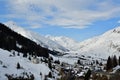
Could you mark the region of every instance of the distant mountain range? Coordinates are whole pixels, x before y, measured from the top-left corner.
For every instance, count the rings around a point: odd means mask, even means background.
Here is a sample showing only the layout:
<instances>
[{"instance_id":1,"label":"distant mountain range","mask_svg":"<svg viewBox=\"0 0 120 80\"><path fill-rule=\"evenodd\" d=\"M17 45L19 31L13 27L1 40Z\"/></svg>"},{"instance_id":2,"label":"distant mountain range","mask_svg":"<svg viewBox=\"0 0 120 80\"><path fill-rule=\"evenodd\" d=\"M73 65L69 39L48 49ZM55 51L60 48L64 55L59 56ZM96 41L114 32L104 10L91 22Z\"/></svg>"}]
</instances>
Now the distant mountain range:
<instances>
[{"instance_id":1,"label":"distant mountain range","mask_svg":"<svg viewBox=\"0 0 120 80\"><path fill-rule=\"evenodd\" d=\"M75 40L65 37L61 36L63 37L59 37L47 36L46 37L60 44L65 47L69 50L70 50L71 53L77 53L77 55L85 55L89 56L103 58L107 58L110 54L110 56L114 55L118 55L119 57L120 53L120 27L117 27L117 28L110 30L99 36L94 37L84 41L80 42L76 42Z\"/></svg>"},{"instance_id":2,"label":"distant mountain range","mask_svg":"<svg viewBox=\"0 0 120 80\"><path fill-rule=\"evenodd\" d=\"M48 48L48 49L57 51L65 53L67 52L71 54L82 55L92 56L95 57L106 58L110 55L120 55L120 27L118 27L109 31L106 32L102 35L95 37L92 38L81 42L78 42L70 38L62 36L58 37L50 36L51 35L43 36L42 36L38 34L22 28L22 27L17 26L14 22L6 22L8 23L4 23L8 26L13 30L18 33L31 40L32 40L38 44L39 44L43 47Z\"/></svg>"}]
</instances>

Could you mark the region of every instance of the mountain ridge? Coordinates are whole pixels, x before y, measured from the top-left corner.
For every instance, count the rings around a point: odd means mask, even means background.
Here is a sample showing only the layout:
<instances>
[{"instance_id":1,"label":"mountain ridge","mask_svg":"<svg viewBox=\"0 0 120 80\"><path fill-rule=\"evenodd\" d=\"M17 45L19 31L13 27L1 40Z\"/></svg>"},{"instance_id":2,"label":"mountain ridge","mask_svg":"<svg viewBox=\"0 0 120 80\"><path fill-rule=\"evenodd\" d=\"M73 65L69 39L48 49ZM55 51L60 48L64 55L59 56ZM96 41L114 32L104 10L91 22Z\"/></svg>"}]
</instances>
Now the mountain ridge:
<instances>
[{"instance_id":1,"label":"mountain ridge","mask_svg":"<svg viewBox=\"0 0 120 80\"><path fill-rule=\"evenodd\" d=\"M44 42L44 41L47 43L49 43L49 47L48 45L43 45L45 48L45 46L49 48L49 49L56 50L62 52L67 52L71 54L74 54L74 56L77 52L78 56L81 55L93 56L94 57L107 58L109 56L116 55L120 55L119 52L120 54L120 41L119 43L120 38L118 37L120 37L119 32L120 34L120 27L116 27L116 28L110 30L106 32L101 35L85 40L81 42L78 42L70 38L62 36L58 37L50 36L51 35L43 36L45 39L42 40L42 42ZM41 42L41 37L39 40L38 38L40 36L37 36L37 38L36 38L31 35L32 34L35 34L30 32L30 37L30 39L34 39L33 40L33 41L37 42L37 41L34 40L35 38L36 40L38 39L38 42L40 42ZM25 32L28 34L29 32L23 31ZM37 34L34 35L34 36L38 35ZM40 43L40 44L44 44L44 43ZM15 27L14 29L16 30ZM22 31L21 34L23 33ZM54 45L57 44L56 46ZM44 40L48 40L46 41ZM52 46L54 47L51 47Z\"/></svg>"},{"instance_id":2,"label":"mountain ridge","mask_svg":"<svg viewBox=\"0 0 120 80\"><path fill-rule=\"evenodd\" d=\"M1 42L0 47L1 48L9 51L14 50L20 52L21 52L25 55L23 56L27 56L28 53L32 55L40 56L49 57L49 50L40 46L41 45L37 45L36 43L25 37L24 37L21 35L15 32L9 28L5 25L1 23L0 24L0 44Z\"/></svg>"},{"instance_id":3,"label":"mountain ridge","mask_svg":"<svg viewBox=\"0 0 120 80\"><path fill-rule=\"evenodd\" d=\"M74 41L73 39L68 38L70 39L65 41L64 42L65 38L64 36L63 40L61 37L47 36L47 38L52 39L52 40L57 42L65 47L67 47L67 49L71 50L71 53L78 53L79 56L80 54L83 55L98 57L103 58L107 58L108 56L117 55L119 56L120 54L120 28L119 26L106 32L101 35L93 37L94 38L90 38L86 40L79 42ZM69 43L67 46L66 43L68 41ZM73 40L73 42L71 42L72 40ZM68 39L67 36L66 38ZM70 45L71 44L73 45Z\"/></svg>"},{"instance_id":4,"label":"mountain ridge","mask_svg":"<svg viewBox=\"0 0 120 80\"><path fill-rule=\"evenodd\" d=\"M25 37L26 37L31 40L35 42L43 47L47 48L51 50L54 50L60 52L67 52L68 50L64 47L53 41L44 37L45 36L42 36L36 33L25 29L16 25L17 24L12 21L11 21L4 23L14 31L24 36Z\"/></svg>"}]
</instances>

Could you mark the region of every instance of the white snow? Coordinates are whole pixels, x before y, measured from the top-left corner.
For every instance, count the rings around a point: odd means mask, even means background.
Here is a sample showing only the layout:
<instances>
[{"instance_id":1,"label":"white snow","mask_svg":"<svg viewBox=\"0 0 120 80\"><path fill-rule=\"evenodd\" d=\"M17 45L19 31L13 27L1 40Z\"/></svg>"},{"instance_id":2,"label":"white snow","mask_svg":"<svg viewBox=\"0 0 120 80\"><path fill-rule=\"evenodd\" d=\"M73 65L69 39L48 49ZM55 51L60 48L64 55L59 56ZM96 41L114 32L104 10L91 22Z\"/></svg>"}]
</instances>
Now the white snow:
<instances>
[{"instance_id":1,"label":"white snow","mask_svg":"<svg viewBox=\"0 0 120 80\"><path fill-rule=\"evenodd\" d=\"M79 72L81 73L77 74L80 78L82 76L86 73L83 72Z\"/></svg>"},{"instance_id":2,"label":"white snow","mask_svg":"<svg viewBox=\"0 0 120 80\"><path fill-rule=\"evenodd\" d=\"M110 73L114 73L118 70L120 70L120 66L119 65L115 67L114 67L112 72Z\"/></svg>"},{"instance_id":3,"label":"white snow","mask_svg":"<svg viewBox=\"0 0 120 80\"><path fill-rule=\"evenodd\" d=\"M0 63L1 61L0 68L0 80L7 80L7 76L6 78L5 74L9 74L9 75L13 74L17 74L17 76L22 74L21 73L25 72L30 73L30 71L33 75L34 73L35 79L36 80L40 80L41 79L40 72L42 73L43 77L44 80L44 75L48 75L48 74L50 70L46 65L47 64L42 63L38 64L35 64L30 61L26 58L24 58L21 56L13 56L15 57L11 56L10 58L10 55L13 54L5 50L0 49ZM17 64L19 61L20 65L21 66L23 67L23 69L16 69ZM6 68L2 67L4 66L8 67Z\"/></svg>"},{"instance_id":4,"label":"white snow","mask_svg":"<svg viewBox=\"0 0 120 80\"><path fill-rule=\"evenodd\" d=\"M63 36L56 37L58 36L55 37L55 36L46 35L45 37L54 41L59 44L63 46L69 50L71 51L75 51L79 49L80 47L79 48L79 43L76 41L70 38Z\"/></svg>"},{"instance_id":5,"label":"white snow","mask_svg":"<svg viewBox=\"0 0 120 80\"><path fill-rule=\"evenodd\" d=\"M59 44L63 45L65 47L69 50L71 51L68 53L73 53L71 54L75 55L77 54L78 56L81 55L89 56L99 58L107 59L109 55L110 56L115 55L120 56L119 52L120 54L120 27L118 27L114 29L108 31L102 35L94 37L84 41L80 42L75 41L72 39L65 37L59 36L61 37L55 37L48 35L50 36L45 36L48 38L58 43Z\"/></svg>"},{"instance_id":6,"label":"white snow","mask_svg":"<svg viewBox=\"0 0 120 80\"><path fill-rule=\"evenodd\" d=\"M22 45L21 45L17 43L16 42L16 46L19 48L22 48Z\"/></svg>"}]
</instances>

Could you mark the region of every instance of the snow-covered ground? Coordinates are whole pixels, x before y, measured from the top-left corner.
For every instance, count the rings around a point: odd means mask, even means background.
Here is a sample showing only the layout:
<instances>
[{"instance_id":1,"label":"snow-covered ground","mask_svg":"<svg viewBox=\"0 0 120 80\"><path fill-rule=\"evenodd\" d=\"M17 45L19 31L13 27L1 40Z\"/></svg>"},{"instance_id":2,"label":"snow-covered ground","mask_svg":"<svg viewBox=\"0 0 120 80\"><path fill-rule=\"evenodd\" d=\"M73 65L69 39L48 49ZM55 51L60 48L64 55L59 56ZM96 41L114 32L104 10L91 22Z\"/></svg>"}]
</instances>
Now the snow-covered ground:
<instances>
[{"instance_id":1,"label":"snow-covered ground","mask_svg":"<svg viewBox=\"0 0 120 80\"><path fill-rule=\"evenodd\" d=\"M9 56L14 54L12 54L12 53L5 50L0 49L0 80L7 80L7 76L6 78L5 74L11 75L14 74L14 76L21 76L23 72L27 72L28 74L32 73L35 77L35 80L41 80L40 71L42 74L42 79L44 79L44 75L49 75L47 74L51 71L50 70L46 64L42 63L36 64L32 62L26 58L23 58L21 53L20 56ZM22 68L23 69L17 69L16 66L17 68L17 63L19 63Z\"/></svg>"}]
</instances>

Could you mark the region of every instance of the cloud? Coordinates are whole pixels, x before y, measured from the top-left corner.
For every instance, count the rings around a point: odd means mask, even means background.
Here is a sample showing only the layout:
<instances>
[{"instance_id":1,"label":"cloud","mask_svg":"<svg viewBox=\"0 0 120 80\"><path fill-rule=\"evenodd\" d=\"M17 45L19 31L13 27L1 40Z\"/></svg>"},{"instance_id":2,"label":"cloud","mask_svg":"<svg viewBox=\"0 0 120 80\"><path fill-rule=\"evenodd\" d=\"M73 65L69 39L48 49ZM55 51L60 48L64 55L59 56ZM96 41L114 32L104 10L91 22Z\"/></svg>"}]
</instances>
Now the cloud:
<instances>
[{"instance_id":1,"label":"cloud","mask_svg":"<svg viewBox=\"0 0 120 80\"><path fill-rule=\"evenodd\" d=\"M30 23L32 24L28 23L30 24L30 28L33 29L41 28L42 27L41 24L37 23Z\"/></svg>"},{"instance_id":2,"label":"cloud","mask_svg":"<svg viewBox=\"0 0 120 80\"><path fill-rule=\"evenodd\" d=\"M39 28L40 24L45 24L53 26L59 26L67 28L77 28L82 29L80 28L85 28L93 24L94 24L94 22L101 20L106 20L115 17L119 16L120 10L120 5L118 3L114 3L114 0L100 0L102 1L96 0L61 0L26 0L20 0L12 1L14 0L9 0L8 5L9 3L9 12L10 10L9 18L13 18L22 19L27 23L30 23L33 27L31 28Z\"/></svg>"},{"instance_id":3,"label":"cloud","mask_svg":"<svg viewBox=\"0 0 120 80\"><path fill-rule=\"evenodd\" d=\"M118 21L116 22L120 24L120 20Z\"/></svg>"}]
</instances>

